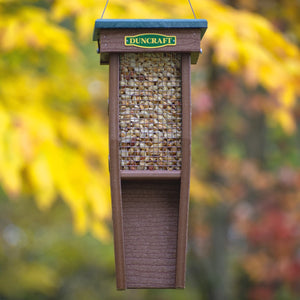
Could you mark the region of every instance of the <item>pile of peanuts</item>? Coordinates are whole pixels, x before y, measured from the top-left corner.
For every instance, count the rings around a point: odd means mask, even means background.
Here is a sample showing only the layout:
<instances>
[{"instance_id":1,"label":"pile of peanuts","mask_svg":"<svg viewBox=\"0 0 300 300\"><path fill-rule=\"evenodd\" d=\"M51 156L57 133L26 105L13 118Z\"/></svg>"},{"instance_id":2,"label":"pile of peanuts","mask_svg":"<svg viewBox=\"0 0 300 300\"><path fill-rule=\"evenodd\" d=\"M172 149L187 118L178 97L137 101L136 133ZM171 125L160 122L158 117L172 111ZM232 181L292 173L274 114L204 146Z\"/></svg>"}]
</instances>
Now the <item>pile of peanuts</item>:
<instances>
[{"instance_id":1,"label":"pile of peanuts","mask_svg":"<svg viewBox=\"0 0 300 300\"><path fill-rule=\"evenodd\" d=\"M119 108L120 155L121 170L181 170L181 149L182 117L181 94L181 55L173 53L125 53L120 55Z\"/></svg>"}]
</instances>

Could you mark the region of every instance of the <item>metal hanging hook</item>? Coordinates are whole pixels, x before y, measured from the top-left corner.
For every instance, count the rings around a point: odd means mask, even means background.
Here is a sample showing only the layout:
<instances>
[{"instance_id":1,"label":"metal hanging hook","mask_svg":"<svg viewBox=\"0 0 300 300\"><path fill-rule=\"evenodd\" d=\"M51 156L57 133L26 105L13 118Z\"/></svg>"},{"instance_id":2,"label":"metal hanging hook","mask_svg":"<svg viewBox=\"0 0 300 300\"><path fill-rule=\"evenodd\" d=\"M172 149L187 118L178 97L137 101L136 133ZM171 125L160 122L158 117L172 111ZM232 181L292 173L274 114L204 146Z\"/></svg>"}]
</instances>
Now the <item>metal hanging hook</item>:
<instances>
[{"instance_id":1,"label":"metal hanging hook","mask_svg":"<svg viewBox=\"0 0 300 300\"><path fill-rule=\"evenodd\" d=\"M109 0L107 0L104 8L102 13L101 18L102 19L106 10Z\"/></svg>"},{"instance_id":2,"label":"metal hanging hook","mask_svg":"<svg viewBox=\"0 0 300 300\"><path fill-rule=\"evenodd\" d=\"M189 3L193 14L195 19L197 19L196 15L193 8L191 3L190 0L188 0Z\"/></svg>"},{"instance_id":3,"label":"metal hanging hook","mask_svg":"<svg viewBox=\"0 0 300 300\"><path fill-rule=\"evenodd\" d=\"M189 4L195 19L197 19L197 18L192 5L190 0L188 0ZM106 10L109 0L107 0L101 16L101 19L103 19L104 14Z\"/></svg>"}]
</instances>

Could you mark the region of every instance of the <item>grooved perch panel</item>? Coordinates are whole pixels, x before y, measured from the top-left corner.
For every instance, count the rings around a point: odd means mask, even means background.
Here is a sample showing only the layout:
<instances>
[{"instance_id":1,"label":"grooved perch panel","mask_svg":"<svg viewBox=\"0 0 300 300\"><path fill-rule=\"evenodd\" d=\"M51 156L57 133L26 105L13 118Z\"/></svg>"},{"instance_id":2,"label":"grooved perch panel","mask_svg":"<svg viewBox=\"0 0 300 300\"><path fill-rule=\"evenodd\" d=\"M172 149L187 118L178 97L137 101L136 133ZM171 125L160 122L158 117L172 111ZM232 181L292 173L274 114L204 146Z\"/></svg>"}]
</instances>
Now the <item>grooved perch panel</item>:
<instances>
[{"instance_id":1,"label":"grooved perch panel","mask_svg":"<svg viewBox=\"0 0 300 300\"><path fill-rule=\"evenodd\" d=\"M175 180L156 181L152 180L138 181L122 180L123 217L124 231L125 264L126 282L127 288L175 288L176 282L176 263L178 220L179 198L180 182Z\"/></svg>"}]
</instances>

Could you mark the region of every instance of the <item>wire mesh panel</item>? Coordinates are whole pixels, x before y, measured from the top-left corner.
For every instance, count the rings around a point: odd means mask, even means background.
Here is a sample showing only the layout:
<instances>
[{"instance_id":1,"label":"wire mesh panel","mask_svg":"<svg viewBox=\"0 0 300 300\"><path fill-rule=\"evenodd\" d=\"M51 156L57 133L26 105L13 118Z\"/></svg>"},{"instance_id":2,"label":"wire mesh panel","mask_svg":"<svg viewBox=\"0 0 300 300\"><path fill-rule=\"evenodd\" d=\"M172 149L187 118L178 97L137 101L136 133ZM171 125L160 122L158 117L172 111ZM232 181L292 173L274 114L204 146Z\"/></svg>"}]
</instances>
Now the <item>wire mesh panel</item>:
<instances>
[{"instance_id":1,"label":"wire mesh panel","mask_svg":"<svg viewBox=\"0 0 300 300\"><path fill-rule=\"evenodd\" d=\"M121 170L181 170L181 139L182 117L181 94L181 54L171 53L125 53L120 55L120 77L119 98L120 156Z\"/></svg>"}]
</instances>

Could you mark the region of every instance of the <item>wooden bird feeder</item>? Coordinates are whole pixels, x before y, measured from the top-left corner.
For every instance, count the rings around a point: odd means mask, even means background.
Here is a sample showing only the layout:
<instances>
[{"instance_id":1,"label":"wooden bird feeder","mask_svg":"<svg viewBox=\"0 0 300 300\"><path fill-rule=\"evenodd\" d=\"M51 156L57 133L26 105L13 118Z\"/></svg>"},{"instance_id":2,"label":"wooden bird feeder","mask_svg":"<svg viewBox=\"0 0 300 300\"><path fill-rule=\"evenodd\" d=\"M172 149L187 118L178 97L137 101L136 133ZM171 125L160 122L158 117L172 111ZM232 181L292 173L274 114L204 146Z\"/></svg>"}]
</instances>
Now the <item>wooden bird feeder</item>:
<instances>
[{"instance_id":1,"label":"wooden bird feeder","mask_svg":"<svg viewBox=\"0 0 300 300\"><path fill-rule=\"evenodd\" d=\"M191 153L191 94L190 65L197 62L200 51L200 41L207 28L206 20L126 20L96 19L93 40L98 41L101 64L109 64L109 131L110 173L115 252L117 289L136 288L184 288L185 276Z\"/></svg>"}]
</instances>

